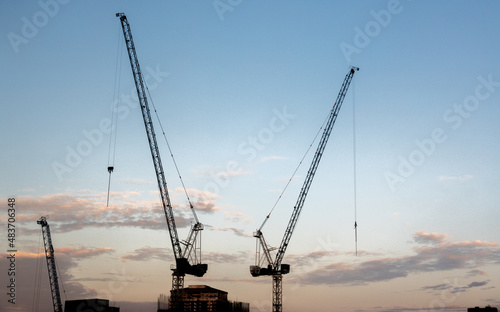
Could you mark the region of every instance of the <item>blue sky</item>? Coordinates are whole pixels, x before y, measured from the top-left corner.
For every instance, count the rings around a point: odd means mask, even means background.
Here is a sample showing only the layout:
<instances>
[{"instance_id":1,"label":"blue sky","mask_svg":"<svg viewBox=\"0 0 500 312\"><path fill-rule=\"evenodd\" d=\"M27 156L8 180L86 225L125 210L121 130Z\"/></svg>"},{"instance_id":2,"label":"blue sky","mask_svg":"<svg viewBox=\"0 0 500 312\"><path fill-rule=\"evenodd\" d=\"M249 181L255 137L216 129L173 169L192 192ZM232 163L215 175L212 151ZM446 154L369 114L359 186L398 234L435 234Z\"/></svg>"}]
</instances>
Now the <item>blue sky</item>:
<instances>
[{"instance_id":1,"label":"blue sky","mask_svg":"<svg viewBox=\"0 0 500 312\"><path fill-rule=\"evenodd\" d=\"M85 2L49 0L26 3L9 0L0 2L1 62L0 91L2 95L0 162L2 198L16 197L20 280L17 309L25 310L31 306L40 229L35 220L47 214L68 299L102 296L120 304L123 311L154 310L157 296L170 290L171 250L140 110L134 104L136 95L126 51L116 54L124 38L115 12L125 12L130 23L140 63L158 113L186 185L206 229L203 234L203 253L210 270L204 278L186 278L186 284L204 284L228 291L230 299L249 302L253 311L270 311L271 278L251 278L248 268L254 261L255 243L252 232L260 226L329 112L350 65L359 67L336 123L284 260L293 271L284 278L284 309L299 312L314 300L316 311L401 311L445 308L459 312L470 306L499 305L498 291L500 278L499 203L500 147L498 141L500 108L499 27L499 3L495 1L356 1L206 1L193 4L181 1L135 3L131 1ZM280 242L313 154L309 154L263 231L269 243L275 247ZM181 238L186 236L191 219L182 189L159 126L155 125ZM106 207L109 125L112 103L117 98L119 113L110 207ZM41 283L41 311L51 311L47 276ZM354 257L354 181L357 189L358 257ZM1 299L2 310L17 311ZM356 178L354 174L353 143L356 147ZM7 267L3 256L0 267Z\"/></svg>"}]
</instances>

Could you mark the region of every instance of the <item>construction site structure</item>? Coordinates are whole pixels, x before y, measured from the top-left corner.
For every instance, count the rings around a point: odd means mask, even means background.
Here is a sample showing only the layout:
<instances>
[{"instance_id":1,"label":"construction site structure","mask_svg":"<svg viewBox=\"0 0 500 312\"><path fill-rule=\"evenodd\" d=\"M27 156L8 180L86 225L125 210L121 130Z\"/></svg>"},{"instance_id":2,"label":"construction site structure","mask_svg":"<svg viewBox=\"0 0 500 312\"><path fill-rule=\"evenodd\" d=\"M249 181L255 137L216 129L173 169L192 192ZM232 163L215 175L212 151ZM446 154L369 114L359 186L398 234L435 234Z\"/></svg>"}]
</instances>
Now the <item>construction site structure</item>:
<instances>
[{"instance_id":1,"label":"construction site structure","mask_svg":"<svg viewBox=\"0 0 500 312\"><path fill-rule=\"evenodd\" d=\"M498 312L498 309L496 307L492 307L488 305L489 306L487 306L483 308L479 308L481 307L477 306L473 308L469 308L468 307L467 312Z\"/></svg>"},{"instance_id":2,"label":"construction site structure","mask_svg":"<svg viewBox=\"0 0 500 312\"><path fill-rule=\"evenodd\" d=\"M50 227L47 221L46 217L42 216L37 222L37 224L41 225L44 244L46 261L47 263L48 273L51 291L54 312L63 312L62 303L60 292L55 260L54 251L50 230Z\"/></svg>"},{"instance_id":3,"label":"construction site structure","mask_svg":"<svg viewBox=\"0 0 500 312\"><path fill-rule=\"evenodd\" d=\"M201 263L201 244L200 240L201 236L200 231L203 230L203 226L199 221L192 205L190 203L190 208L193 213L195 221L191 228L187 239L181 242L178 236L173 212L161 159L151 116L144 79L140 67L129 23L124 13L117 13L116 16L120 19L132 71L141 110L154 166L162 204L166 219L176 263L172 270L172 290L174 297L173 299L174 303L170 310L177 310L175 303L181 297L184 284L184 277L186 274L201 277L206 273L209 265Z\"/></svg>"},{"instance_id":4,"label":"construction site structure","mask_svg":"<svg viewBox=\"0 0 500 312\"><path fill-rule=\"evenodd\" d=\"M266 218L263 224L254 234L258 241L256 253L255 265L250 266L250 271L252 276L256 277L264 275L271 275L273 283L272 289L273 295L273 312L282 312L282 275L290 273L290 265L282 263L283 258L298 220L298 218L305 202L307 195L331 132L354 74L360 68L354 67L350 67L349 71L345 77L339 93L326 123L324 130L311 164L295 205L283 238L273 261L271 254L272 248L267 244L262 233L262 229L270 214Z\"/></svg>"},{"instance_id":5,"label":"construction site structure","mask_svg":"<svg viewBox=\"0 0 500 312\"><path fill-rule=\"evenodd\" d=\"M179 311L188 312L194 311L205 312L249 312L249 303L242 302L228 301L228 292L203 285L189 285L189 287L183 289L181 299L179 303ZM158 302L158 308L157 312L162 312L171 311L167 309L171 305L171 301L164 295L160 295Z\"/></svg>"}]
</instances>

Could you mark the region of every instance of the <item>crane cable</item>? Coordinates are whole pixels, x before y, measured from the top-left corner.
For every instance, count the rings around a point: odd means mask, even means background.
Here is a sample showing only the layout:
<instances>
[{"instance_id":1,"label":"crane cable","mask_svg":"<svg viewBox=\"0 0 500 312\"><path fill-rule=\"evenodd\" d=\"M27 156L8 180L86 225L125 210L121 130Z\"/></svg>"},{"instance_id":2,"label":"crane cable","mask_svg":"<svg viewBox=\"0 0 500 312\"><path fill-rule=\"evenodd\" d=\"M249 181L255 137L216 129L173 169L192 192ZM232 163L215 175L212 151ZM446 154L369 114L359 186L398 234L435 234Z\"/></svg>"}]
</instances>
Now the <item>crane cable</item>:
<instances>
[{"instance_id":1,"label":"crane cable","mask_svg":"<svg viewBox=\"0 0 500 312\"><path fill-rule=\"evenodd\" d=\"M39 310L40 291L41 287L41 267L42 265L40 248L41 250L41 238L42 234L40 231L39 237L38 244L36 270L35 275L35 279L33 291L32 312L35 312Z\"/></svg>"},{"instance_id":2,"label":"crane cable","mask_svg":"<svg viewBox=\"0 0 500 312\"><path fill-rule=\"evenodd\" d=\"M356 153L356 122L355 118L356 114L355 99L355 79L353 79L353 138L353 183L354 195L353 193L354 201L354 213L355 247L355 255L358 256L358 248L357 244L358 240L357 229L358 226L357 221L357 182ZM326 123L328 119L329 113L307 150L290 178L275 203L263 222L259 229L260 232L264 226L286 190L291 182L302 163L321 131Z\"/></svg>"},{"instance_id":3,"label":"crane cable","mask_svg":"<svg viewBox=\"0 0 500 312\"><path fill-rule=\"evenodd\" d=\"M118 114L116 114L118 101L119 103L118 93L120 89L121 79L121 67L123 51L123 45L122 41L120 37L121 33L119 28L118 37L118 42L116 59L115 70L115 78L113 96L112 106L111 127L109 143L108 160L108 167L107 167L109 174L108 184L107 201L107 208L109 205L111 174L114 170L114 166L116 151L116 144L117 126Z\"/></svg>"},{"instance_id":4,"label":"crane cable","mask_svg":"<svg viewBox=\"0 0 500 312\"><path fill-rule=\"evenodd\" d=\"M67 298L65 289L64 284L62 279L62 275L59 269L59 265L58 267L57 262L54 256L54 260L56 268L58 274L58 278L60 282L60 285L62 288L65 299L66 302L67 300Z\"/></svg>"},{"instance_id":5,"label":"crane cable","mask_svg":"<svg viewBox=\"0 0 500 312\"><path fill-rule=\"evenodd\" d=\"M196 223L199 223L195 210L188 193L181 175L176 161L166 135L160 119L153 101L148 87L145 81L144 77L143 76L143 81L144 81L148 96L151 102L154 111L158 122L162 133L166 143L171 157L173 161L174 165L182 186L191 210L194 216Z\"/></svg>"},{"instance_id":6,"label":"crane cable","mask_svg":"<svg viewBox=\"0 0 500 312\"><path fill-rule=\"evenodd\" d=\"M309 152L314 143L324 127L330 116L331 112L334 108L332 108L329 112L326 118L316 134L306 151L295 170L282 191L277 200L263 222L259 229L260 232L264 226L275 208L282 197L282 196L286 190L293 179L298 170L302 164L305 158Z\"/></svg>"},{"instance_id":7,"label":"crane cable","mask_svg":"<svg viewBox=\"0 0 500 312\"><path fill-rule=\"evenodd\" d=\"M358 256L358 248L357 243L358 239L357 230L358 225L357 222L357 183L356 179L357 175L356 160L357 159L356 154L356 121L355 92L355 79L353 79L353 86L352 90L353 98L353 151L353 177L354 175L353 181L354 211L354 218L355 244L355 255Z\"/></svg>"}]
</instances>

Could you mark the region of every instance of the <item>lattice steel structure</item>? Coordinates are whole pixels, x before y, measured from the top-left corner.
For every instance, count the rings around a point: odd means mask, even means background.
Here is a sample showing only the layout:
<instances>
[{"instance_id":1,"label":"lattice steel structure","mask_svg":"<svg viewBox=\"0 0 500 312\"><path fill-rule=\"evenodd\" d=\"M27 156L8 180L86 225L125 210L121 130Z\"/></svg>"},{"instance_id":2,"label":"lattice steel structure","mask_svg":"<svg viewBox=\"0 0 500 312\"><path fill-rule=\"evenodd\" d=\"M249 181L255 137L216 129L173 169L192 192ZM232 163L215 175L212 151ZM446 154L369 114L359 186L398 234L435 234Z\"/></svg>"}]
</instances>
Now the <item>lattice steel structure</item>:
<instances>
[{"instance_id":1,"label":"lattice steel structure","mask_svg":"<svg viewBox=\"0 0 500 312\"><path fill-rule=\"evenodd\" d=\"M63 312L62 302L59 287L58 278L54 254L54 248L53 248L50 230L49 224L47 222L46 217L41 217L37 222L37 224L40 224L42 228L43 240L44 240L45 254L47 265L52 298L54 312Z\"/></svg>"},{"instance_id":2,"label":"lattice steel structure","mask_svg":"<svg viewBox=\"0 0 500 312\"><path fill-rule=\"evenodd\" d=\"M253 234L257 239L257 245L255 265L250 266L251 275L255 277L263 275L271 275L273 279L273 312L282 312L282 276L290 272L290 264L281 264L296 225L315 174L333 127L354 74L360 68L354 67L350 67L349 71L345 77L339 93L329 116L319 143L298 198L294 208L283 238L274 261L272 261L271 251L273 251L266 242L261 230L265 223ZM267 266L262 266L267 262Z\"/></svg>"}]
</instances>

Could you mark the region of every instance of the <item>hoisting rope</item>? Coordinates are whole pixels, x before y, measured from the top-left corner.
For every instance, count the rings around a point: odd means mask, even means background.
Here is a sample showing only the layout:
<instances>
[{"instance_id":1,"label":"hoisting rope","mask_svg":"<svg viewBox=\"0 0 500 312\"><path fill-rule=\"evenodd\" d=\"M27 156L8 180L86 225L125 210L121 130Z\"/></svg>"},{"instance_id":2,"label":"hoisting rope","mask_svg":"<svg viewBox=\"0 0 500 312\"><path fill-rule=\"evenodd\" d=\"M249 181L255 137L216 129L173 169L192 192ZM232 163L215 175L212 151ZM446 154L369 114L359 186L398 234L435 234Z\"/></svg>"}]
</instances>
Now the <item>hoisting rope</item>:
<instances>
[{"instance_id":1,"label":"hoisting rope","mask_svg":"<svg viewBox=\"0 0 500 312\"><path fill-rule=\"evenodd\" d=\"M60 272L58 264L57 266L57 262L54 256L54 260L57 272L58 272L58 278L60 282L60 284L62 288L65 299L66 302L67 300L67 298L65 289L64 284L62 278L61 272Z\"/></svg>"},{"instance_id":2,"label":"hoisting rope","mask_svg":"<svg viewBox=\"0 0 500 312\"><path fill-rule=\"evenodd\" d=\"M111 127L109 143L108 160L108 167L107 167L109 174L108 184L107 201L107 208L109 205L111 174L114 170L114 166L116 151L116 144L117 126L118 114L116 114L117 109L116 108L119 101L119 97L118 93L120 89L121 77L121 67L123 51L123 44L121 38L121 29L118 29L118 40L116 60L115 71L115 78L113 95L112 108Z\"/></svg>"},{"instance_id":3,"label":"hoisting rope","mask_svg":"<svg viewBox=\"0 0 500 312\"><path fill-rule=\"evenodd\" d=\"M148 87L146 83L145 84L146 90L156 116L159 125L167 146L174 165L182 186L191 210L194 216L196 223L199 223L195 210L188 193L181 175L176 161L166 135L160 119L153 101ZM145 83L145 80L143 76L143 80Z\"/></svg>"},{"instance_id":4,"label":"hoisting rope","mask_svg":"<svg viewBox=\"0 0 500 312\"><path fill-rule=\"evenodd\" d=\"M288 187L304 160L314 143L320 133L328 120L331 113L331 111L335 108L332 108L329 112L323 123L316 134L299 163L295 170L282 191L277 200L263 222L259 229L260 232L264 226L272 213Z\"/></svg>"},{"instance_id":5,"label":"hoisting rope","mask_svg":"<svg viewBox=\"0 0 500 312\"><path fill-rule=\"evenodd\" d=\"M353 173L354 177L353 181L354 187L353 186L354 192L353 196L354 198L354 215L355 223L354 221L355 239L355 253L357 257L357 243L358 239L357 234L357 226L358 228L357 219L357 183L356 179L357 175L356 164L356 127L355 112L356 114L355 105L355 79L353 79L353 118ZM329 117L330 113L329 113L326 118L301 160L279 196L277 200L268 214L264 220L258 231L261 231L264 226L288 187L302 163L315 141L323 128Z\"/></svg>"},{"instance_id":6,"label":"hoisting rope","mask_svg":"<svg viewBox=\"0 0 500 312\"><path fill-rule=\"evenodd\" d=\"M42 263L41 258L42 258L40 250L41 248L41 240L42 232L40 232L39 237L37 254L37 258L36 269L34 286L33 293L32 310L30 311L34 312L38 311L39 305L40 296L41 282L41 265Z\"/></svg>"},{"instance_id":7,"label":"hoisting rope","mask_svg":"<svg viewBox=\"0 0 500 312\"><path fill-rule=\"evenodd\" d=\"M354 175L353 181L354 187L353 185L354 207L354 215L355 223L354 221L355 241L355 255L357 256L358 255L357 248L358 248L357 243L357 226L358 228L357 221L357 185L356 176L357 178L356 161L357 157L356 156L356 123L355 96L355 80L354 78L352 82L353 86L352 90L353 98L353 106L352 104L353 110L353 177Z\"/></svg>"}]
</instances>

